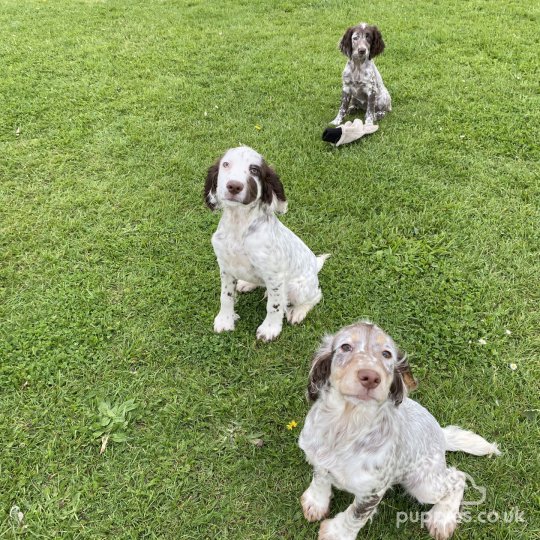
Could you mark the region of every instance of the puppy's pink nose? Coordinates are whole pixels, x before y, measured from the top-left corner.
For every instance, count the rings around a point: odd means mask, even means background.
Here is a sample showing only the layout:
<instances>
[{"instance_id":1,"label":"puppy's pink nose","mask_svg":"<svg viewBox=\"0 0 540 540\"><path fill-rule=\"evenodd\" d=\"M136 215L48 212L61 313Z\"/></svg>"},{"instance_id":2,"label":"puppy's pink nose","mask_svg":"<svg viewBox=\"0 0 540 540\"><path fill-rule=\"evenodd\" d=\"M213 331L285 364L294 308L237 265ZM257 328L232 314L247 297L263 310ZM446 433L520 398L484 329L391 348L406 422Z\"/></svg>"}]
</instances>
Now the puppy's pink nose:
<instances>
[{"instance_id":1,"label":"puppy's pink nose","mask_svg":"<svg viewBox=\"0 0 540 540\"><path fill-rule=\"evenodd\" d=\"M243 188L243 184L241 182L235 181L229 181L226 185L227 190L232 194L235 195L241 192Z\"/></svg>"},{"instance_id":2,"label":"puppy's pink nose","mask_svg":"<svg viewBox=\"0 0 540 540\"><path fill-rule=\"evenodd\" d=\"M364 48L359 48L358 51L359 54L364 55L366 54L367 50Z\"/></svg>"},{"instance_id":3,"label":"puppy's pink nose","mask_svg":"<svg viewBox=\"0 0 540 540\"><path fill-rule=\"evenodd\" d=\"M358 370L357 376L362 386L368 389L372 389L376 387L380 384L381 380L379 375L375 371L366 369Z\"/></svg>"}]
</instances>

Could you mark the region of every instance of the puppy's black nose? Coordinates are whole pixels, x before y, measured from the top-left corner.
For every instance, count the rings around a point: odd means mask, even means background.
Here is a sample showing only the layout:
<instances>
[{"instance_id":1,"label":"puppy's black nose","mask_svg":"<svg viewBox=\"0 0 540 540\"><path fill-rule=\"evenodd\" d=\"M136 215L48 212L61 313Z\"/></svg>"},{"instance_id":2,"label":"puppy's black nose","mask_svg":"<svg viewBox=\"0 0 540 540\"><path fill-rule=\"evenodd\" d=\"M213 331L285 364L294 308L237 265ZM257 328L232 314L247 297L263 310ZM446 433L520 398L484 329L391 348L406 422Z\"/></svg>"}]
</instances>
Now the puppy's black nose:
<instances>
[{"instance_id":1,"label":"puppy's black nose","mask_svg":"<svg viewBox=\"0 0 540 540\"><path fill-rule=\"evenodd\" d=\"M368 50L364 48L360 48L359 50L358 48L358 53L362 55L365 55L367 51Z\"/></svg>"},{"instance_id":2,"label":"puppy's black nose","mask_svg":"<svg viewBox=\"0 0 540 540\"><path fill-rule=\"evenodd\" d=\"M241 192L243 188L243 184L241 182L235 181L229 181L226 185L227 190L232 194L235 195Z\"/></svg>"},{"instance_id":3,"label":"puppy's black nose","mask_svg":"<svg viewBox=\"0 0 540 540\"><path fill-rule=\"evenodd\" d=\"M379 375L375 371L366 369L363 369L358 371L357 375L361 385L368 389L368 390L376 387L380 384L381 380Z\"/></svg>"}]
</instances>

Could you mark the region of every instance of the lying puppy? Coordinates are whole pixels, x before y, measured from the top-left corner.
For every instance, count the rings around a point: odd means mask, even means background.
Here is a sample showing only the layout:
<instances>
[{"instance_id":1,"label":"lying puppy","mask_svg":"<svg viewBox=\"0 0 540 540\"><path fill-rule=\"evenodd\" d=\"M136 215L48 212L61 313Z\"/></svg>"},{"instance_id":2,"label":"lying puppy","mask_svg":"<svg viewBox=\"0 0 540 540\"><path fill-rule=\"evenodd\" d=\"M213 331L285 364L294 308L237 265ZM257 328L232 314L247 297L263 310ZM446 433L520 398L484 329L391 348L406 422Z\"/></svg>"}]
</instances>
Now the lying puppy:
<instances>
[{"instance_id":1,"label":"lying puppy","mask_svg":"<svg viewBox=\"0 0 540 540\"><path fill-rule=\"evenodd\" d=\"M223 213L212 242L221 272L221 309L214 322L214 331L220 332L233 330L238 316L234 310L236 291L247 292L263 285L267 290L267 316L257 331L257 338L269 342L281 333L284 312L291 324L299 323L322 298L317 275L328 255L316 257L304 243L275 217L274 213L286 213L287 203L283 186L276 172L268 166L260 154L248 147L231 148L209 168L205 186L205 202L211 210L222 209Z\"/></svg>"},{"instance_id":2,"label":"lying puppy","mask_svg":"<svg viewBox=\"0 0 540 540\"><path fill-rule=\"evenodd\" d=\"M300 499L307 521L318 521L328 515L332 486L355 494L354 502L348 509L322 522L318 540L354 540L358 532L374 513L385 492L395 484L400 484L421 503L434 505L428 513L427 527L431 535L438 540L448 539L456 527L465 485L465 474L445 464L445 451L460 450L476 455L499 454L497 446L488 442L478 435L455 426L441 427L426 409L407 397L407 388L416 385L407 361L387 334L372 323L362 322L341 329L337 334L325 338L313 360L309 378L308 395L315 402L308 414L298 442L314 470L312 482Z\"/></svg>"},{"instance_id":3,"label":"lying puppy","mask_svg":"<svg viewBox=\"0 0 540 540\"><path fill-rule=\"evenodd\" d=\"M376 26L371 26L366 23L361 23L356 26L348 28L340 41L339 48L349 59L342 74L342 99L340 108L336 117L331 123L336 126L341 124L346 114L357 109L365 110L365 125L372 124L383 117L386 113L391 111L391 100L390 95L384 84L380 74L372 59L384 51L385 45L381 33Z\"/></svg>"}]
</instances>

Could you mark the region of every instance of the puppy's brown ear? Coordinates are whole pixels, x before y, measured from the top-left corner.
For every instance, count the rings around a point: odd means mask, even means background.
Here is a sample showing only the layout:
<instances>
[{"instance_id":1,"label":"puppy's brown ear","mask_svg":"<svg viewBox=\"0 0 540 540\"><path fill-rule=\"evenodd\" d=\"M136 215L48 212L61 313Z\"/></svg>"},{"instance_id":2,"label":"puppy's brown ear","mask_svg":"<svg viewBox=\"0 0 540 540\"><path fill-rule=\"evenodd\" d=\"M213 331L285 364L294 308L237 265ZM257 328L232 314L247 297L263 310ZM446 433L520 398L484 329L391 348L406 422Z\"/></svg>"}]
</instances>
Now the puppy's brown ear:
<instances>
[{"instance_id":1,"label":"puppy's brown ear","mask_svg":"<svg viewBox=\"0 0 540 540\"><path fill-rule=\"evenodd\" d=\"M217 200L216 196L219 166L221 159L220 157L208 170L204 190L204 199L206 204L210 210L214 211L217 207Z\"/></svg>"},{"instance_id":2,"label":"puppy's brown ear","mask_svg":"<svg viewBox=\"0 0 540 540\"><path fill-rule=\"evenodd\" d=\"M318 398L321 391L328 383L331 371L331 366L333 354L332 348L333 336L326 336L323 340L312 361L312 365L309 375L309 379L307 391L309 400L314 401Z\"/></svg>"},{"instance_id":3,"label":"puppy's brown ear","mask_svg":"<svg viewBox=\"0 0 540 540\"><path fill-rule=\"evenodd\" d=\"M389 398L395 403L396 407L401 404L405 396L405 388L403 379L400 373L395 369L393 380L390 389Z\"/></svg>"},{"instance_id":4,"label":"puppy's brown ear","mask_svg":"<svg viewBox=\"0 0 540 540\"><path fill-rule=\"evenodd\" d=\"M352 56L352 36L354 31L354 27L349 27L345 32L340 41L338 46L341 52L349 58L353 57Z\"/></svg>"},{"instance_id":5,"label":"puppy's brown ear","mask_svg":"<svg viewBox=\"0 0 540 540\"><path fill-rule=\"evenodd\" d=\"M412 373L412 371L406 357L405 353L398 351L398 360L394 369L394 377L390 389L390 398L396 406L400 405L409 392L417 388L417 382Z\"/></svg>"},{"instance_id":6,"label":"puppy's brown ear","mask_svg":"<svg viewBox=\"0 0 540 540\"><path fill-rule=\"evenodd\" d=\"M398 362L396 367L402 375L404 382L407 388L408 392L410 392L414 390L418 387L418 383L412 372L412 371L407 359L406 353L398 350Z\"/></svg>"},{"instance_id":7,"label":"puppy's brown ear","mask_svg":"<svg viewBox=\"0 0 540 540\"><path fill-rule=\"evenodd\" d=\"M269 205L271 209L277 213L284 214L287 210L287 200L285 194L284 188L277 173L264 160L261 167L261 182L262 186L261 201L265 204Z\"/></svg>"},{"instance_id":8,"label":"puppy's brown ear","mask_svg":"<svg viewBox=\"0 0 540 540\"><path fill-rule=\"evenodd\" d=\"M385 45L380 30L375 26L371 27L373 37L370 49L369 60L380 54L384 51Z\"/></svg>"}]
</instances>

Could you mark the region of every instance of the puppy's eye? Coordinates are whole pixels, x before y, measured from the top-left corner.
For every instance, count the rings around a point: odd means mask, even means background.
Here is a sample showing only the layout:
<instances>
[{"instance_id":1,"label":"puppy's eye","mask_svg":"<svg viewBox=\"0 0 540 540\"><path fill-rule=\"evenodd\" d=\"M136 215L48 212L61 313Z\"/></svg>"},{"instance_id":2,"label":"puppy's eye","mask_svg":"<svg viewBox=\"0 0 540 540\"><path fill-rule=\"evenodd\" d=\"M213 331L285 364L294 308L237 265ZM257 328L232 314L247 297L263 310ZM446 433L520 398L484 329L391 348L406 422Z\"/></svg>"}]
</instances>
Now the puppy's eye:
<instances>
[{"instance_id":1,"label":"puppy's eye","mask_svg":"<svg viewBox=\"0 0 540 540\"><path fill-rule=\"evenodd\" d=\"M392 357L392 353L389 351L388 350L384 350L382 353L383 357L387 359L393 358Z\"/></svg>"},{"instance_id":2,"label":"puppy's eye","mask_svg":"<svg viewBox=\"0 0 540 540\"><path fill-rule=\"evenodd\" d=\"M353 41L357 41L358 40L358 36L353 36Z\"/></svg>"},{"instance_id":3,"label":"puppy's eye","mask_svg":"<svg viewBox=\"0 0 540 540\"><path fill-rule=\"evenodd\" d=\"M260 175L260 169L259 167L255 165L251 165L249 168L250 173L256 175Z\"/></svg>"},{"instance_id":4,"label":"puppy's eye","mask_svg":"<svg viewBox=\"0 0 540 540\"><path fill-rule=\"evenodd\" d=\"M224 168L228 168L229 166L229 162L226 162L226 161L222 163L222 165Z\"/></svg>"},{"instance_id":5,"label":"puppy's eye","mask_svg":"<svg viewBox=\"0 0 540 540\"><path fill-rule=\"evenodd\" d=\"M342 344L340 348L342 352L351 352L352 350L352 346L350 344L344 343L346 344Z\"/></svg>"}]
</instances>

